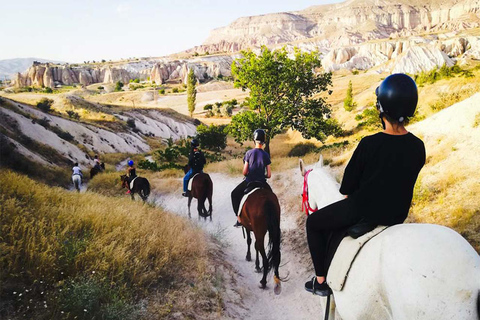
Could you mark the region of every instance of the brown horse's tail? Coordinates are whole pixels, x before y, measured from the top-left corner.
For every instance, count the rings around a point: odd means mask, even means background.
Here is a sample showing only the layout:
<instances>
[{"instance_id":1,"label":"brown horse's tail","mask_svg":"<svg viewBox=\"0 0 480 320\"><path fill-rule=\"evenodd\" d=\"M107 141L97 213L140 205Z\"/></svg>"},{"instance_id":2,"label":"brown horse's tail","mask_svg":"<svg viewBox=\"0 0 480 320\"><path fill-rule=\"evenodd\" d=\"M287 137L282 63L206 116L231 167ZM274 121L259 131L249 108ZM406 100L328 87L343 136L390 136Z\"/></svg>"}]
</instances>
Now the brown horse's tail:
<instances>
[{"instance_id":1,"label":"brown horse's tail","mask_svg":"<svg viewBox=\"0 0 480 320\"><path fill-rule=\"evenodd\" d=\"M267 273L271 271L272 267L278 267L280 263L281 256L280 249L281 236L280 227L280 223L277 212L278 208L273 201L269 199L265 204L265 208L267 219L267 229L269 233L269 238L267 258L268 262L267 269Z\"/></svg>"}]
</instances>

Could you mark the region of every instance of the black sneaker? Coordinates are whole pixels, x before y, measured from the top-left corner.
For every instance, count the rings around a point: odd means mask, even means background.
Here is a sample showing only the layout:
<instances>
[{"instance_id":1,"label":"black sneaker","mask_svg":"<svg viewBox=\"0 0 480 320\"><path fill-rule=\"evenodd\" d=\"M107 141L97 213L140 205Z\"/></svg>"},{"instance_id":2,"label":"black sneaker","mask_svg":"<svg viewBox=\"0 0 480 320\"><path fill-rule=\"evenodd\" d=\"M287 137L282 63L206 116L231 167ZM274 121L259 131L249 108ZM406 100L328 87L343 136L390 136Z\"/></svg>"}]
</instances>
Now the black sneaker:
<instances>
[{"instance_id":1,"label":"black sneaker","mask_svg":"<svg viewBox=\"0 0 480 320\"><path fill-rule=\"evenodd\" d=\"M239 221L238 223L238 219L237 221L234 225L234 227L242 227L242 225Z\"/></svg>"},{"instance_id":2,"label":"black sneaker","mask_svg":"<svg viewBox=\"0 0 480 320\"><path fill-rule=\"evenodd\" d=\"M331 294L332 292L325 280L323 283L319 284L315 277L314 277L309 281L305 283L305 290L319 296L327 296Z\"/></svg>"},{"instance_id":3,"label":"black sneaker","mask_svg":"<svg viewBox=\"0 0 480 320\"><path fill-rule=\"evenodd\" d=\"M184 197L188 197L188 196L187 192L183 192L182 195Z\"/></svg>"}]
</instances>

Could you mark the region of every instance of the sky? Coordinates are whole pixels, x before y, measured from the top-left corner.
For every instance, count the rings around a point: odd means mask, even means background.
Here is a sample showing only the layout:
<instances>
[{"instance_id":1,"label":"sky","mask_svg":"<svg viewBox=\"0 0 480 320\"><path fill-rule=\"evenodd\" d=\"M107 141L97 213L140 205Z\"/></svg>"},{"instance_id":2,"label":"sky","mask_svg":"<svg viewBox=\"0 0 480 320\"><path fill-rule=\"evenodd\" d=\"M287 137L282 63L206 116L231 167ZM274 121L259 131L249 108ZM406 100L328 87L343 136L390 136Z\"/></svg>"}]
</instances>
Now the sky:
<instances>
[{"instance_id":1,"label":"sky","mask_svg":"<svg viewBox=\"0 0 480 320\"><path fill-rule=\"evenodd\" d=\"M302 10L310 6L337 2L341 0L161 0L132 0L122 1L100 0L0 0L0 60L5 59L34 57L67 62L79 62L97 60L115 60L134 57L158 57L182 51L203 43L212 29L228 25L236 19L242 17L276 12Z\"/></svg>"}]
</instances>

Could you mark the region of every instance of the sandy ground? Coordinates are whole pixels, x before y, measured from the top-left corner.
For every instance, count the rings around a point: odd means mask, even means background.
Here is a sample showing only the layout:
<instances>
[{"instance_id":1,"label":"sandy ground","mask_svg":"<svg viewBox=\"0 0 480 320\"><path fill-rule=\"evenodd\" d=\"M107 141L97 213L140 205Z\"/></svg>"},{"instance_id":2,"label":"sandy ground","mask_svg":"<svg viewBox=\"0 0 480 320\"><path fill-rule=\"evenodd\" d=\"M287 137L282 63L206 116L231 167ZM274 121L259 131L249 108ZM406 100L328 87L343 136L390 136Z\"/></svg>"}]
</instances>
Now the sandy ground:
<instances>
[{"instance_id":1,"label":"sandy ground","mask_svg":"<svg viewBox=\"0 0 480 320\"><path fill-rule=\"evenodd\" d=\"M233 278L225 276L226 295L224 299L226 308L224 317L234 319L318 319L323 317L323 304L325 299L308 293L304 289L304 284L313 274L313 267L304 267L312 264L305 261L305 255L294 251L285 236L288 230L303 228L297 226L297 219L300 214L300 196L302 185L302 178L298 169L294 169L278 174L283 179L277 179L273 184L274 191L278 194L287 191L298 195L298 206L292 209L280 199L282 210L281 227L283 236L282 241L282 260L279 272L281 277L288 277L288 281L282 283L282 293L278 296L273 293L273 273L267 279L267 289L263 290L258 287L262 275L254 272L254 261L249 262L245 260L247 246L241 228L234 228L235 218L231 205L230 192L241 182L241 178L232 178L222 174L215 173L211 175L214 184L213 203L213 221L197 221L196 200L192 200L192 221L221 241L224 245L225 254L229 262L234 266L235 272ZM154 200L157 205L171 212L188 217L187 202L186 198L181 197L181 190L176 190L175 193L160 195ZM252 244L252 259L255 252ZM286 187L290 190L279 190Z\"/></svg>"}]
</instances>

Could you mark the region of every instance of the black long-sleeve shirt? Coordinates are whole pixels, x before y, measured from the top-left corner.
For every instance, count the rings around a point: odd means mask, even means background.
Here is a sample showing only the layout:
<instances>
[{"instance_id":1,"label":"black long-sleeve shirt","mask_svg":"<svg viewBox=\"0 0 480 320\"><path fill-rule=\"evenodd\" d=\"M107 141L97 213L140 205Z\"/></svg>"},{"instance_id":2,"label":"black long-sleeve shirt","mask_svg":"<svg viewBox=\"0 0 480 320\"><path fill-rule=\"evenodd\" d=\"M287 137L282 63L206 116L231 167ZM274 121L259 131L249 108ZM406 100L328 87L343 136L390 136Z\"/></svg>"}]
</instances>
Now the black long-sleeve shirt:
<instances>
[{"instance_id":1,"label":"black long-sleeve shirt","mask_svg":"<svg viewBox=\"0 0 480 320\"><path fill-rule=\"evenodd\" d=\"M401 223L406 219L411 203L415 182L419 172L425 163L426 154L423 142L411 133L403 135L391 135L383 133L378 133L362 139L353 154L346 168L340 190L341 194L348 195L358 213L370 222L383 225L391 225Z\"/></svg>"},{"instance_id":2,"label":"black long-sleeve shirt","mask_svg":"<svg viewBox=\"0 0 480 320\"><path fill-rule=\"evenodd\" d=\"M188 165L192 168L193 172L197 173L202 171L205 164L206 164L206 160L204 155L200 150L194 151L192 150L189 156L189 160Z\"/></svg>"}]
</instances>

